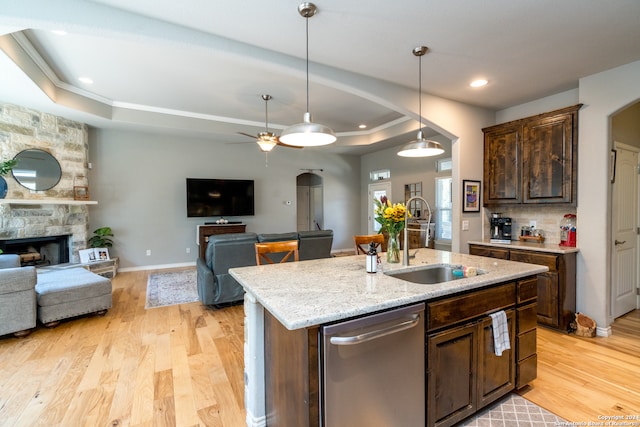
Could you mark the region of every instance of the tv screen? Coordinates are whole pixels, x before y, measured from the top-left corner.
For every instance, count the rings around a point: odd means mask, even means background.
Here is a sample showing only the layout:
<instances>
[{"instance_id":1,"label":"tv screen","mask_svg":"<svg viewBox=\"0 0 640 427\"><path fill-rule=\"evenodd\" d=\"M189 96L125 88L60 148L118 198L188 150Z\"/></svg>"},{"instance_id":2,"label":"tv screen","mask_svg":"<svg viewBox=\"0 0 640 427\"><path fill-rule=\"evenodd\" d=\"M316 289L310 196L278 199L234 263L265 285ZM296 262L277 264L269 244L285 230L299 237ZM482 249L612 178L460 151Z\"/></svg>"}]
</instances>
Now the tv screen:
<instances>
[{"instance_id":1,"label":"tv screen","mask_svg":"<svg viewBox=\"0 0 640 427\"><path fill-rule=\"evenodd\" d=\"M187 217L211 217L218 216L222 217L243 216L254 216L254 180L216 179L207 179L187 178L186 183L187 205Z\"/></svg>"}]
</instances>

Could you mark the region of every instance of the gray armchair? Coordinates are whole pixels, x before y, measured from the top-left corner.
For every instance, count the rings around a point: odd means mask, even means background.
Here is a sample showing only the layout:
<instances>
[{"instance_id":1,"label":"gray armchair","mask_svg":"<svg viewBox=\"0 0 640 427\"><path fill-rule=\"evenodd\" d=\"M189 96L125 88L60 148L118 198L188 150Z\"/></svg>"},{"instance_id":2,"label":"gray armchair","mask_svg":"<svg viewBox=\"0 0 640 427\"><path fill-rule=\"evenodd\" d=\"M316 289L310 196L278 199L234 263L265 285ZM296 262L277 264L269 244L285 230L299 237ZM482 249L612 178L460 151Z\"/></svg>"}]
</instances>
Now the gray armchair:
<instances>
[{"instance_id":1,"label":"gray armchair","mask_svg":"<svg viewBox=\"0 0 640 427\"><path fill-rule=\"evenodd\" d=\"M12 333L17 336L23 336L29 333L36 325L36 294L35 287L37 280L35 267L20 267L20 259L18 255L2 254L0 258L0 336Z\"/></svg>"}]
</instances>

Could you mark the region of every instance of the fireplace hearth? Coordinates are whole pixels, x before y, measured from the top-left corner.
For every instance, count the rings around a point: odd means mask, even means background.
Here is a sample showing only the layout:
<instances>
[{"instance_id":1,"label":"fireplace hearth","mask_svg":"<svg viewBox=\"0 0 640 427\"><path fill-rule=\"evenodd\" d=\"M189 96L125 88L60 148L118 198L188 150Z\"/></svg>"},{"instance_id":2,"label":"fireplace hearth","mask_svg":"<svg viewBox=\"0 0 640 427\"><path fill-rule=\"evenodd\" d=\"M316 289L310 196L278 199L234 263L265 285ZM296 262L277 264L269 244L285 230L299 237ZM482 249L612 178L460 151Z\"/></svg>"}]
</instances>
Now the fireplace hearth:
<instances>
[{"instance_id":1,"label":"fireplace hearth","mask_svg":"<svg viewBox=\"0 0 640 427\"><path fill-rule=\"evenodd\" d=\"M69 235L61 235L59 236L49 236L0 240L0 249L7 254L16 254L20 256L22 266L32 265L39 266L61 264L69 262Z\"/></svg>"}]
</instances>

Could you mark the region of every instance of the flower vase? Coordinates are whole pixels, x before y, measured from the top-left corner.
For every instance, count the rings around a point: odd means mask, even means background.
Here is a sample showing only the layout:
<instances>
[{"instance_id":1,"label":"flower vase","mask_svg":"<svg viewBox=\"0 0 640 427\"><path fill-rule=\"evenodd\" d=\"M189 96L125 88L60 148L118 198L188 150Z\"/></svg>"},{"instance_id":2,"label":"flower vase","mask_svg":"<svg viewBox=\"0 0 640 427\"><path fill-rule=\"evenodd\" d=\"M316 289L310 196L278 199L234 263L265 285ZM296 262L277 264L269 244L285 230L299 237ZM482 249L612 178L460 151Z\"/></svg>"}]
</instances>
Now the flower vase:
<instances>
[{"instance_id":1,"label":"flower vase","mask_svg":"<svg viewBox=\"0 0 640 427\"><path fill-rule=\"evenodd\" d=\"M387 263L399 263L400 259L400 252L399 233L389 233L387 245Z\"/></svg>"}]
</instances>

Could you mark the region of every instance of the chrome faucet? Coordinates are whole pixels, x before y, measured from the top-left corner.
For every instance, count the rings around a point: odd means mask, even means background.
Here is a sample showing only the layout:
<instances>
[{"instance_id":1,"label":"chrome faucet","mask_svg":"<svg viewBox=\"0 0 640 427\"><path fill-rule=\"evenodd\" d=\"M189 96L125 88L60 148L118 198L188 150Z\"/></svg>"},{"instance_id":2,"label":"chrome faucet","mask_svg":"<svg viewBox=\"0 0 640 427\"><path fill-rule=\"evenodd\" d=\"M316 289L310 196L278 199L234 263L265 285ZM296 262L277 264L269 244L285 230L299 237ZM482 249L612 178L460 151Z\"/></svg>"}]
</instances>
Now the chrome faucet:
<instances>
[{"instance_id":1,"label":"chrome faucet","mask_svg":"<svg viewBox=\"0 0 640 427\"><path fill-rule=\"evenodd\" d=\"M430 226L432 215L431 209L429 203L423 198L419 196L415 196L408 199L405 204L406 209L405 214L404 240L403 255L403 266L409 266L409 252L408 233L409 229L408 224L408 220L409 206L412 201L416 200L420 200L427 206L428 212L427 237L427 241L428 243ZM422 231L418 228L416 229L410 229L413 231Z\"/></svg>"}]
</instances>

